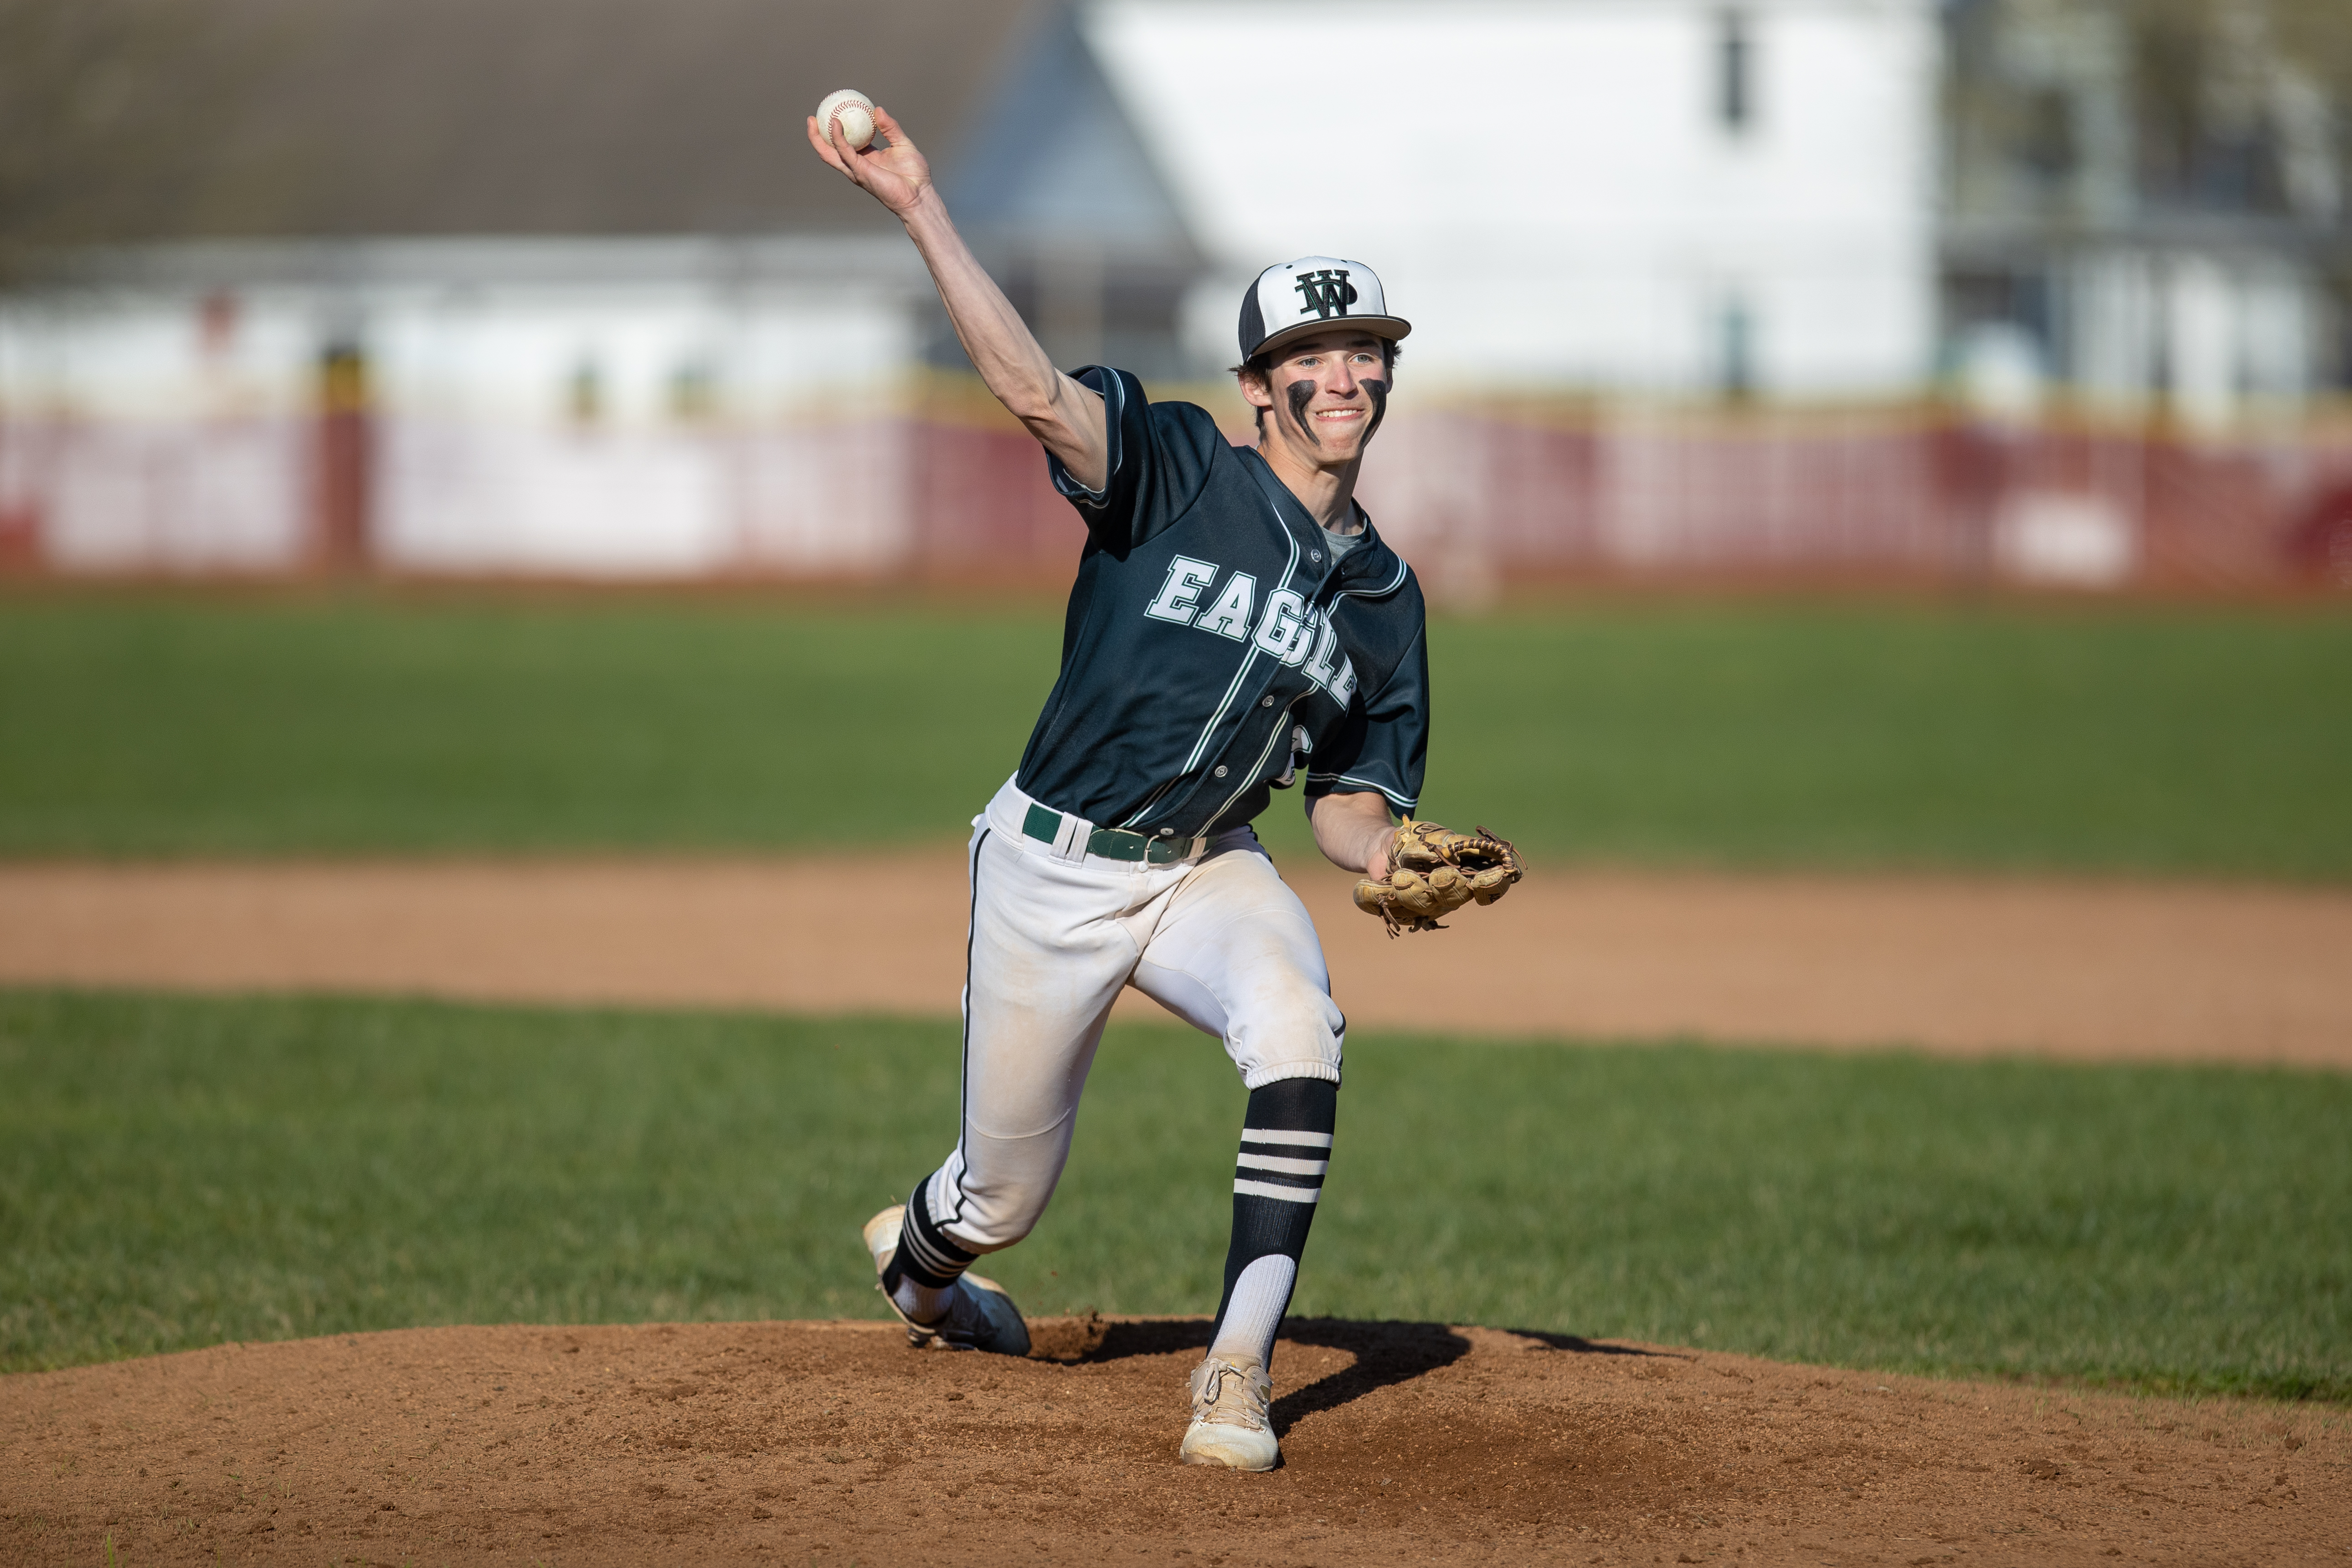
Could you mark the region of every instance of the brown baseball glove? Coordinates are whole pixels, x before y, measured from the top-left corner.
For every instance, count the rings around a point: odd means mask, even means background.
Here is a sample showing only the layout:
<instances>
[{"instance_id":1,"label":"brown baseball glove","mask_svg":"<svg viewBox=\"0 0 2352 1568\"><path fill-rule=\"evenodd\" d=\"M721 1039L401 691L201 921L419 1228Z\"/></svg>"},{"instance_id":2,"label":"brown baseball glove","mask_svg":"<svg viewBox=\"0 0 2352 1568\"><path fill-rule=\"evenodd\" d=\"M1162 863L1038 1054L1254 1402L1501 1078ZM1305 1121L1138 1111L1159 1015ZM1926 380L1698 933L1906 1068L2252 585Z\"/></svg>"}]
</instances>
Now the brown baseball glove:
<instances>
[{"instance_id":1,"label":"brown baseball glove","mask_svg":"<svg viewBox=\"0 0 2352 1568\"><path fill-rule=\"evenodd\" d=\"M1401 931L1440 931L1438 918L1473 901L1482 906L1493 903L1526 874L1524 861L1510 842L1495 837L1481 826L1473 835L1459 834L1434 823L1407 818L1391 835L1386 880L1359 879L1353 894L1358 908L1384 919L1391 938Z\"/></svg>"}]
</instances>

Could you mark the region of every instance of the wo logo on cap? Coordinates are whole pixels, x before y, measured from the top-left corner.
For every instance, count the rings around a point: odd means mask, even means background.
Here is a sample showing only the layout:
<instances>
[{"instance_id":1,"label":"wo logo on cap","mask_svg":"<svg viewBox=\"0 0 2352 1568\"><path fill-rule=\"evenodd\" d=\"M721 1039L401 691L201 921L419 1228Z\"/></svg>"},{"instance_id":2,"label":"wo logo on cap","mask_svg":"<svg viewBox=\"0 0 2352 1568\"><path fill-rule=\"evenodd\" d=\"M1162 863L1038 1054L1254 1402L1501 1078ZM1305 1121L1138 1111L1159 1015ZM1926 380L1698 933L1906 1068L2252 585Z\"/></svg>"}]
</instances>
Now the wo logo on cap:
<instances>
[{"instance_id":1,"label":"wo logo on cap","mask_svg":"<svg viewBox=\"0 0 2352 1568\"><path fill-rule=\"evenodd\" d=\"M1349 273L1344 268L1328 268L1298 276L1294 285L1306 300L1301 313L1307 309L1315 310L1320 319L1328 320L1335 314L1345 317L1349 307L1359 300L1359 292L1349 280Z\"/></svg>"}]
</instances>

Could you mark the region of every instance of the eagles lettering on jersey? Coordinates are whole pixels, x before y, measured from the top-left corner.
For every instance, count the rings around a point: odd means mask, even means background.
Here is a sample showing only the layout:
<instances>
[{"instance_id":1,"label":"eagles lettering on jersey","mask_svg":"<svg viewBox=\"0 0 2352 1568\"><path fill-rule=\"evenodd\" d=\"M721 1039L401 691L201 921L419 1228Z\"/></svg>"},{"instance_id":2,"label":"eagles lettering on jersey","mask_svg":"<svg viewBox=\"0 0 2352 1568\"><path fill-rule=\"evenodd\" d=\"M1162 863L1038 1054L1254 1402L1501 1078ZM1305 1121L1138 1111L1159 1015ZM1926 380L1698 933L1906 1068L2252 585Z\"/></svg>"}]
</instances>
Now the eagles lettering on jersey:
<instances>
[{"instance_id":1,"label":"eagles lettering on jersey","mask_svg":"<svg viewBox=\"0 0 2352 1568\"><path fill-rule=\"evenodd\" d=\"M1210 594L1223 569L1213 563L1179 555L1170 567L1167 580L1144 614L1154 618L1195 627L1239 641L1246 640L1303 672L1344 708L1356 687L1353 665L1337 647L1337 627L1322 609L1308 606L1296 592L1276 589L1252 630L1256 579L1247 573L1234 572L1213 604L1204 608L1197 602Z\"/></svg>"},{"instance_id":2,"label":"eagles lettering on jersey","mask_svg":"<svg viewBox=\"0 0 2352 1568\"><path fill-rule=\"evenodd\" d=\"M1422 784L1428 725L1424 611L1417 581L1374 531L1335 563L1322 531L1254 451L1231 446L1204 410L1187 403L1151 404L1129 373L1089 367L1076 377L1105 396L1109 471L1103 490L1088 491L1049 458L1051 479L1087 522L1087 536L1066 613L1061 671L1023 757L1016 781L1033 798L1099 825L1182 837L1245 823L1265 808L1271 789L1291 784L1303 757L1307 795L1377 790L1400 812L1414 808Z\"/></svg>"}]
</instances>

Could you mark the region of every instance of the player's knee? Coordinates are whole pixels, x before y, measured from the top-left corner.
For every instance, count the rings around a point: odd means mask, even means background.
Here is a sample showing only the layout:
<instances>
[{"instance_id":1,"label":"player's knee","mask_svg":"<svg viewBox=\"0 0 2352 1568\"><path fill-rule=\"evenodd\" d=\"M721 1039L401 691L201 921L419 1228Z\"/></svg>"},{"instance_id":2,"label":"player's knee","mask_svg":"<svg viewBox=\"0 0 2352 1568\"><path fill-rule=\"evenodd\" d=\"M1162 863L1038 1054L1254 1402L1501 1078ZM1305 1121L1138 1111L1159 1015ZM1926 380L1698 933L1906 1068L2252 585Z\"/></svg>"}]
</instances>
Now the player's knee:
<instances>
[{"instance_id":1,"label":"player's knee","mask_svg":"<svg viewBox=\"0 0 2352 1568\"><path fill-rule=\"evenodd\" d=\"M1267 1020L1270 1033L1285 1039L1313 1043L1335 1050L1344 1033L1345 1017L1327 991L1303 982L1286 989L1272 1010L1273 1016Z\"/></svg>"},{"instance_id":2,"label":"player's knee","mask_svg":"<svg viewBox=\"0 0 2352 1568\"><path fill-rule=\"evenodd\" d=\"M1234 1024L1226 1045L1247 1082L1255 1084L1287 1078L1338 1079L1344 1038L1345 1018L1327 993L1303 985L1266 998Z\"/></svg>"}]
</instances>

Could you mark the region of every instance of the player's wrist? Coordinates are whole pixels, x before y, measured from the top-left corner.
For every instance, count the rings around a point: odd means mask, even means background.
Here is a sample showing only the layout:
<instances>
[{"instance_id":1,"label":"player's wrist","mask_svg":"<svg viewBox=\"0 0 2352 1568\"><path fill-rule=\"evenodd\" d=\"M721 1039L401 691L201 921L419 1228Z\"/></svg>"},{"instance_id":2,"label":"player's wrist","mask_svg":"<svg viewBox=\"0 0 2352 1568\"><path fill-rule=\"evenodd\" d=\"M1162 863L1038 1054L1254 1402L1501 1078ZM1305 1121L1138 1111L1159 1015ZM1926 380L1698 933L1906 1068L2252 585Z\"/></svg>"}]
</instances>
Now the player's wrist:
<instances>
[{"instance_id":1,"label":"player's wrist","mask_svg":"<svg viewBox=\"0 0 2352 1568\"><path fill-rule=\"evenodd\" d=\"M916 189L912 197L902 205L893 205L892 210L913 237L919 239L929 233L953 232L944 204L935 186L927 181Z\"/></svg>"}]
</instances>

